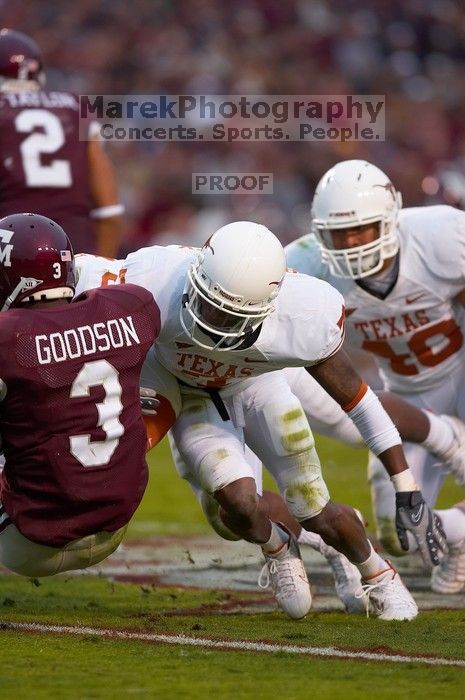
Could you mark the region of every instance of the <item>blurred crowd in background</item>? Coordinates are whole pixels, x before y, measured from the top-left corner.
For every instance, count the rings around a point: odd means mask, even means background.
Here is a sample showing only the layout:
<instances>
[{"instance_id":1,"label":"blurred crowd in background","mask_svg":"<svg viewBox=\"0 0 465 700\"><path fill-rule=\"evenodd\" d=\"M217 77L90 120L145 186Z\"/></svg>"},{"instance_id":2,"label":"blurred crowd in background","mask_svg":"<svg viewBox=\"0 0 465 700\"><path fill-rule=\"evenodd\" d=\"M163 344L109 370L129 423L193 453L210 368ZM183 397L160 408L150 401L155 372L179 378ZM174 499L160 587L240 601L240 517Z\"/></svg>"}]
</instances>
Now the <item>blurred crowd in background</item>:
<instances>
[{"instance_id":1,"label":"blurred crowd in background","mask_svg":"<svg viewBox=\"0 0 465 700\"><path fill-rule=\"evenodd\" d=\"M100 0L22 1L0 0L2 25L28 33L39 43L45 57L48 87L84 94L233 94L309 95L386 94L386 142L262 143L124 142L109 144L109 152L117 170L122 199L126 207L126 232L121 253L152 243L182 242L199 245L214 230L230 220L251 219L267 224L285 243L309 230L311 197L321 175L339 159L366 158L387 172L409 206L442 201L465 207L465 5L449 0L235 0ZM192 195L191 172L273 172L274 195Z\"/></svg>"}]
</instances>

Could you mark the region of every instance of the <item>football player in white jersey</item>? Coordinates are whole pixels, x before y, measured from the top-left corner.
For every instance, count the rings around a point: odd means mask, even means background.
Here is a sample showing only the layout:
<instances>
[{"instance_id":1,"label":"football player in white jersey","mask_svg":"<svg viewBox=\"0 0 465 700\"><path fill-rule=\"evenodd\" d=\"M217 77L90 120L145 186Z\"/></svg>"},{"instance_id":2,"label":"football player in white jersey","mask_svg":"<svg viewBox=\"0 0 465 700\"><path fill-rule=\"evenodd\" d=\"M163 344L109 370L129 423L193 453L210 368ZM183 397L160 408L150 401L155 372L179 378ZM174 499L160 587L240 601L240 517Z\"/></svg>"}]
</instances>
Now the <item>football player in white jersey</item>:
<instances>
[{"instance_id":1,"label":"football player in white jersey","mask_svg":"<svg viewBox=\"0 0 465 700\"><path fill-rule=\"evenodd\" d=\"M436 206L401 209L401 197L385 174L369 162L353 160L339 163L324 175L317 187L312 206L313 233L295 241L286 248L287 263L302 272L327 280L344 295L346 310L346 336L348 345L368 351L375 356L386 388L421 409L457 417L446 419L450 431L445 430L445 421L430 413L430 434L424 446L409 444L405 446L408 462L428 504L433 507L447 471L425 448L433 440L446 444L455 435L460 447L449 464L460 483L464 484L465 436L462 422L465 418L465 349L463 325L465 298L465 213L448 206ZM432 576L432 590L445 593L458 592L465 587L465 501L450 509L439 512L448 540L449 552ZM396 554L394 491L379 460L373 457L368 467L378 534L386 548Z\"/></svg>"},{"instance_id":2,"label":"football player in white jersey","mask_svg":"<svg viewBox=\"0 0 465 700\"><path fill-rule=\"evenodd\" d=\"M392 568L374 552L353 509L331 502L323 479L310 428L301 406L280 372L264 375L288 365L305 366L347 411L374 452L380 455L397 488L398 526L405 540L407 529L415 535L425 559L438 563L444 545L438 523L424 503L404 459L397 431L371 390L362 383L340 348L343 338L344 315L342 297L327 284L300 274L285 273L284 253L277 239L265 228L249 222L239 222L218 230L199 252L175 247L145 249L132 254L124 261L125 280L150 288L161 310L162 330L155 349L158 360L182 382L182 410L173 431L191 478L220 503L222 521L236 534L263 547L268 572L279 605L293 617L302 617L310 607L311 597L296 543L285 529L271 522L257 496L253 474L244 457L243 438L269 468L286 499L289 509L305 528L316 531L357 565L370 591L372 608L382 619L410 619L417 614L416 605Z\"/></svg>"}]
</instances>

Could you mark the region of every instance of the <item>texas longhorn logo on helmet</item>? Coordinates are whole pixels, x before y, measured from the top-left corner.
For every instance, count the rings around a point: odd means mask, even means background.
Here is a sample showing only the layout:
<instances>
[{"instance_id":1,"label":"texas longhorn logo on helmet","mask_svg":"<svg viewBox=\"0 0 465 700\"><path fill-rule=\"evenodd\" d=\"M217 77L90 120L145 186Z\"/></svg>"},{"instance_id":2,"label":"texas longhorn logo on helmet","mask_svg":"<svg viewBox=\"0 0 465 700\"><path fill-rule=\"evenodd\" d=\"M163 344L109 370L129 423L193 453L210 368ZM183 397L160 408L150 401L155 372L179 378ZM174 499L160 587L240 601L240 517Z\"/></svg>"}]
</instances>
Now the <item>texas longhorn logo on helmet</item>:
<instances>
[{"instance_id":1,"label":"texas longhorn logo on helmet","mask_svg":"<svg viewBox=\"0 0 465 700\"><path fill-rule=\"evenodd\" d=\"M210 242L214 234L212 234L207 240L202 247L202 250L208 249L208 247L211 251L213 256L215 254L214 250Z\"/></svg>"},{"instance_id":2,"label":"texas longhorn logo on helmet","mask_svg":"<svg viewBox=\"0 0 465 700\"><path fill-rule=\"evenodd\" d=\"M390 192L395 202L397 201L397 193L395 188L393 184L390 181L385 184L376 184L372 186L375 187L380 187Z\"/></svg>"}]
</instances>

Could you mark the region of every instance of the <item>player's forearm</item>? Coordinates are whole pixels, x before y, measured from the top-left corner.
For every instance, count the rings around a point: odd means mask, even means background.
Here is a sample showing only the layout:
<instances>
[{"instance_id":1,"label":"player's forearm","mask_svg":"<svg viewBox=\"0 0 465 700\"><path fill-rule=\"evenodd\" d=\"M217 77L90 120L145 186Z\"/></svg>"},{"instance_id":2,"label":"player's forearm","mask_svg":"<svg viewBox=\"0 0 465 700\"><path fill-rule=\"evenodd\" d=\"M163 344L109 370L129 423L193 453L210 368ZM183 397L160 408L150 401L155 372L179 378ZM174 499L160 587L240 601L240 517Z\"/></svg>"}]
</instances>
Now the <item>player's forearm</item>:
<instances>
[{"instance_id":1,"label":"player's forearm","mask_svg":"<svg viewBox=\"0 0 465 700\"><path fill-rule=\"evenodd\" d=\"M360 393L367 387L361 398L351 410L346 413L352 419L370 450L379 457L390 477L396 492L408 492L420 490L407 464L397 429L374 392L367 385L362 385Z\"/></svg>"},{"instance_id":2,"label":"player's forearm","mask_svg":"<svg viewBox=\"0 0 465 700\"><path fill-rule=\"evenodd\" d=\"M95 221L98 254L107 257L116 257L120 245L122 232L122 215L124 211L124 207L120 201L114 169L110 160L99 141L93 140L88 143L88 172L89 188L92 205L90 216Z\"/></svg>"},{"instance_id":3,"label":"player's forearm","mask_svg":"<svg viewBox=\"0 0 465 700\"><path fill-rule=\"evenodd\" d=\"M362 380L355 370L349 358L344 351L340 350L334 355L318 365L307 369L320 384L341 406L356 426L369 449L380 458L390 476L395 475L408 469L401 445L401 441L398 431L376 395Z\"/></svg>"},{"instance_id":4,"label":"player's forearm","mask_svg":"<svg viewBox=\"0 0 465 700\"><path fill-rule=\"evenodd\" d=\"M422 410L412 404L408 403L399 396L385 391L376 391L377 395L383 406L393 421L399 431L402 441L412 442L422 444L427 438L430 431L430 421L428 415Z\"/></svg>"},{"instance_id":5,"label":"player's forearm","mask_svg":"<svg viewBox=\"0 0 465 700\"><path fill-rule=\"evenodd\" d=\"M378 456L391 478L393 484L396 491L401 490L412 490L419 489L406 461L402 446L399 444L390 448Z\"/></svg>"},{"instance_id":6,"label":"player's forearm","mask_svg":"<svg viewBox=\"0 0 465 700\"><path fill-rule=\"evenodd\" d=\"M358 393L354 398L353 403L342 407L357 427L369 449L378 456L391 477L409 469L402 449L400 436L395 426L383 407L375 393L366 385L362 383Z\"/></svg>"},{"instance_id":7,"label":"player's forearm","mask_svg":"<svg viewBox=\"0 0 465 700\"><path fill-rule=\"evenodd\" d=\"M97 244L97 254L106 257L113 258L117 257L118 251L121 243L122 233L122 216L113 216L108 218L98 219L94 220Z\"/></svg>"}]
</instances>

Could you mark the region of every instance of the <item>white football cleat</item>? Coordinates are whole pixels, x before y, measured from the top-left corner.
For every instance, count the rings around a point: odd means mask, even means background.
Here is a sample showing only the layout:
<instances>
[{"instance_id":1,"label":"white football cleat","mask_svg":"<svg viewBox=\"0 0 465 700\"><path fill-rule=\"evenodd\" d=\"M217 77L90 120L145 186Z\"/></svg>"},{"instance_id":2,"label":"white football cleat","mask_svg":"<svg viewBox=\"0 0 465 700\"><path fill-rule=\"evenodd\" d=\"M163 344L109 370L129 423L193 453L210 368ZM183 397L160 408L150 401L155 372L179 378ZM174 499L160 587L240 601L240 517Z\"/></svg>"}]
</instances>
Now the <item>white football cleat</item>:
<instances>
[{"instance_id":1,"label":"white football cleat","mask_svg":"<svg viewBox=\"0 0 465 700\"><path fill-rule=\"evenodd\" d=\"M443 558L439 565L433 569L431 577L431 588L434 592L444 594L453 594L461 592L465 587L465 539L457 543L448 545L448 552Z\"/></svg>"},{"instance_id":2,"label":"white football cleat","mask_svg":"<svg viewBox=\"0 0 465 700\"><path fill-rule=\"evenodd\" d=\"M332 547L325 544L323 541L319 548L320 553L325 557L332 570L336 592L348 613L358 613L366 611L366 605L365 596L358 595L362 585L361 575L357 567L353 564L342 554Z\"/></svg>"},{"instance_id":3,"label":"white football cleat","mask_svg":"<svg viewBox=\"0 0 465 700\"><path fill-rule=\"evenodd\" d=\"M457 484L461 486L465 486L465 423L457 417L448 415L440 415L439 418L450 425L455 435L455 441L453 445L445 454L441 456L441 460L446 468L448 468L453 475Z\"/></svg>"},{"instance_id":4,"label":"white football cleat","mask_svg":"<svg viewBox=\"0 0 465 700\"><path fill-rule=\"evenodd\" d=\"M296 538L290 533L289 544L276 557L264 552L265 562L258 580L258 585L262 588L271 587L279 607L290 617L294 619L299 619L305 616L311 608L312 597L308 580L297 542Z\"/></svg>"},{"instance_id":5,"label":"white football cleat","mask_svg":"<svg viewBox=\"0 0 465 700\"><path fill-rule=\"evenodd\" d=\"M361 599L365 594L366 598L366 610L368 618L370 612L380 619L385 620L397 620L401 621L414 619L418 613L418 608L415 601L408 590L403 583L399 575L390 562L386 561L388 568L364 581L358 595Z\"/></svg>"}]
</instances>

